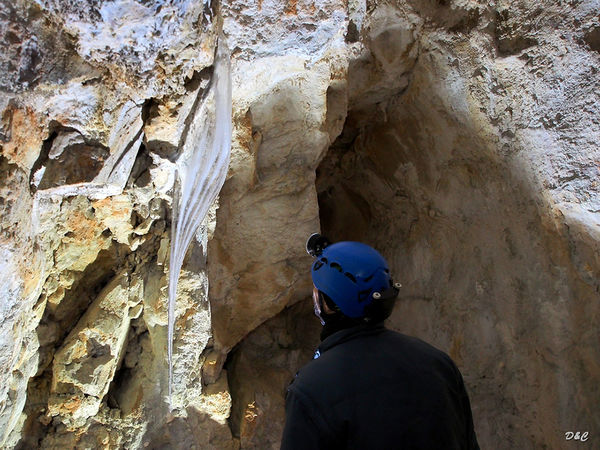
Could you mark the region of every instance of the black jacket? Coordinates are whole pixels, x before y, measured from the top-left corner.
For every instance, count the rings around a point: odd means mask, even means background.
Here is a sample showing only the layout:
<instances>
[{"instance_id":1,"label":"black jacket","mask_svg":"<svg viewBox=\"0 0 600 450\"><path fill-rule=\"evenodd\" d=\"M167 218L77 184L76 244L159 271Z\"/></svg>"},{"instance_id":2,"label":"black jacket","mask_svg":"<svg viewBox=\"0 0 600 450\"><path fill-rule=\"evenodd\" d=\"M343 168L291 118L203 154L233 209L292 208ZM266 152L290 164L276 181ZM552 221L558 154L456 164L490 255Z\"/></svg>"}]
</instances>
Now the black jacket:
<instances>
[{"instance_id":1,"label":"black jacket","mask_svg":"<svg viewBox=\"0 0 600 450\"><path fill-rule=\"evenodd\" d=\"M288 389L286 400L286 422L281 445L281 450L300 449L372 449L376 450L407 449L478 449L469 401L461 374L449 356L420 340L385 329L382 324L374 325L362 325L339 331L326 338L319 347L314 360L301 369Z\"/></svg>"}]
</instances>

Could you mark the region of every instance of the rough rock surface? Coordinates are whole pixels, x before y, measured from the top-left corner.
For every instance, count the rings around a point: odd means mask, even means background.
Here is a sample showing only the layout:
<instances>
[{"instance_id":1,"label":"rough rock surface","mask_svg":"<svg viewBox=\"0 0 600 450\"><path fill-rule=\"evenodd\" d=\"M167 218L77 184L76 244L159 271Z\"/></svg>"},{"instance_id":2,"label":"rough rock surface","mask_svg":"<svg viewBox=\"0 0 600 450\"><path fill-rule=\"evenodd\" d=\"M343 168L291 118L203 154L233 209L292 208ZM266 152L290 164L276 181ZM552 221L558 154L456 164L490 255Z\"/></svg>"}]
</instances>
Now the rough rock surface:
<instances>
[{"instance_id":1,"label":"rough rock surface","mask_svg":"<svg viewBox=\"0 0 600 450\"><path fill-rule=\"evenodd\" d=\"M600 354L597 324L600 319L600 75L600 23L596 2L433 0L361 0L121 1L19 0L0 5L0 220L0 448L277 448L282 427L284 390L296 370L310 357L319 331L310 311L309 257L302 250L308 234L320 228L334 239L360 239L382 250L404 287L389 326L429 341L451 355L462 370L472 401L476 428L482 448L563 448L567 431L590 432L589 449L600 430ZM216 37L222 28L232 49L234 132L229 175L218 200L190 248L181 275L177 307L173 412L166 406L166 292L176 165L210 79Z\"/></svg>"}]
</instances>

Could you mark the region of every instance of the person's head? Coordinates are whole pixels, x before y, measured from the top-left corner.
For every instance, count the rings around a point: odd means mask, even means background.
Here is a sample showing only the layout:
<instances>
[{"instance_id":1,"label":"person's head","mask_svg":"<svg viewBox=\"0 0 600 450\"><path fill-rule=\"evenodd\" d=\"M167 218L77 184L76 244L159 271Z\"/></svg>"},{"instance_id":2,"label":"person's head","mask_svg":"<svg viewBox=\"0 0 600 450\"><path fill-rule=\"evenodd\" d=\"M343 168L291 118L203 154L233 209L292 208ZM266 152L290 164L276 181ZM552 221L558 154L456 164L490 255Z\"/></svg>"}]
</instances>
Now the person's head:
<instances>
[{"instance_id":1,"label":"person's head","mask_svg":"<svg viewBox=\"0 0 600 450\"><path fill-rule=\"evenodd\" d=\"M394 284L386 261L374 248L359 242L345 241L332 244L324 237L318 234L312 234L307 243L307 250L315 259L312 265L311 273L314 286L313 297L315 304L315 311L323 323L329 318L341 315L359 321L382 321L390 315L400 287L399 283Z\"/></svg>"}]
</instances>

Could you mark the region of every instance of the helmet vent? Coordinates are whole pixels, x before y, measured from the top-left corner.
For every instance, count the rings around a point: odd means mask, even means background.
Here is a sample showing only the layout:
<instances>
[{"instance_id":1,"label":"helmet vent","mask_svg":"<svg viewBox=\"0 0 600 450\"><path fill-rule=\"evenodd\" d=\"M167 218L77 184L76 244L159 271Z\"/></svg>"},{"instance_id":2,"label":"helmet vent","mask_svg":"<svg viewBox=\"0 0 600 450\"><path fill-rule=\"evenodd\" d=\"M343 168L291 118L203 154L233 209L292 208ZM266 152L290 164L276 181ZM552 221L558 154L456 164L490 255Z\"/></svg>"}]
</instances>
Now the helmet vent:
<instances>
[{"instance_id":1,"label":"helmet vent","mask_svg":"<svg viewBox=\"0 0 600 450\"><path fill-rule=\"evenodd\" d=\"M315 261L313 268L314 271L315 269L315 271L321 268L324 264L323 262L319 261Z\"/></svg>"},{"instance_id":2,"label":"helmet vent","mask_svg":"<svg viewBox=\"0 0 600 450\"><path fill-rule=\"evenodd\" d=\"M346 271L344 275L349 278L352 282L356 283L356 278L350 273Z\"/></svg>"},{"instance_id":3,"label":"helmet vent","mask_svg":"<svg viewBox=\"0 0 600 450\"><path fill-rule=\"evenodd\" d=\"M366 282L368 282L373 278L373 274L363 280Z\"/></svg>"},{"instance_id":4,"label":"helmet vent","mask_svg":"<svg viewBox=\"0 0 600 450\"><path fill-rule=\"evenodd\" d=\"M330 262L330 267L339 271L339 272L343 272L343 270L340 264L336 262L332 262L331 264Z\"/></svg>"}]
</instances>

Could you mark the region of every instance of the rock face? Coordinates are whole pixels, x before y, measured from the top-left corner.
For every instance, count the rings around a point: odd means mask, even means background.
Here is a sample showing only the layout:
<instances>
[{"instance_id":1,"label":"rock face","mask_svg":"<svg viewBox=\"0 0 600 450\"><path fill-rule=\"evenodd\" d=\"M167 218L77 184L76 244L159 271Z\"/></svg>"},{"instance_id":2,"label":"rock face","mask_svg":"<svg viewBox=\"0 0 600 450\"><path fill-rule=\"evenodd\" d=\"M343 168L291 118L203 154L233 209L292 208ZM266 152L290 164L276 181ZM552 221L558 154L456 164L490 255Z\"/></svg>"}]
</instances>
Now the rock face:
<instances>
[{"instance_id":1,"label":"rock face","mask_svg":"<svg viewBox=\"0 0 600 450\"><path fill-rule=\"evenodd\" d=\"M0 5L0 28L5 44L0 53L0 380L0 446L4 448L279 448L285 388L318 341L318 323L311 317L309 263L303 248L307 235L320 229L331 238L361 240L381 250L404 287L388 326L428 341L452 355L465 377L481 448L561 448L567 431L600 432L598 322L600 318L600 129L599 24L596 3L439 1L304 1L254 0L212 2L20 0ZM211 81L216 37L222 29L232 50L234 129L228 180L186 256L178 289L174 365L174 411L166 405L166 302L171 221L176 185L175 166L190 143L189 130Z\"/></svg>"}]
</instances>

